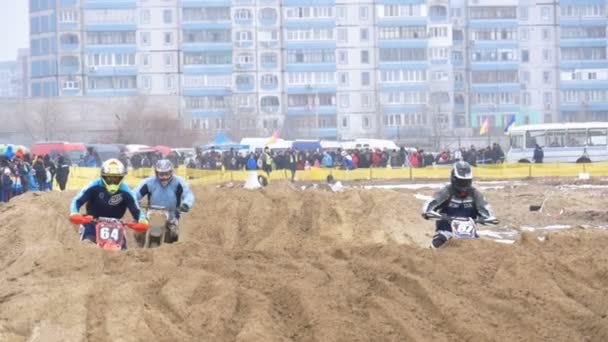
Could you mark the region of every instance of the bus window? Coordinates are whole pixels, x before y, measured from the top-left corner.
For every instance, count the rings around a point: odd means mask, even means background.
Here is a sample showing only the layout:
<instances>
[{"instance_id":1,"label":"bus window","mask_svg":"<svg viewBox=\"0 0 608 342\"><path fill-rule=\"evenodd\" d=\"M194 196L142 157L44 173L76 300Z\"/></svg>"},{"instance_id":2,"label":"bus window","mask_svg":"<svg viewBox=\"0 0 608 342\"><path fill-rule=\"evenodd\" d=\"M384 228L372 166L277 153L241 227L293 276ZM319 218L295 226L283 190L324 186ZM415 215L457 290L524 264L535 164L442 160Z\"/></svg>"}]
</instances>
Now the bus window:
<instances>
[{"instance_id":1,"label":"bus window","mask_svg":"<svg viewBox=\"0 0 608 342\"><path fill-rule=\"evenodd\" d=\"M574 129L572 130L568 130L567 133L567 145L565 146L572 147L582 147L586 145L587 137L586 130L584 129Z\"/></svg>"},{"instance_id":2,"label":"bus window","mask_svg":"<svg viewBox=\"0 0 608 342\"><path fill-rule=\"evenodd\" d=\"M524 135L512 135L510 141L512 150L513 149L519 149L523 148Z\"/></svg>"},{"instance_id":3,"label":"bus window","mask_svg":"<svg viewBox=\"0 0 608 342\"><path fill-rule=\"evenodd\" d=\"M526 134L526 140L525 142L526 148L535 148L535 144L537 144L542 147L546 146L545 145L545 131L543 130L538 130L534 131L527 131Z\"/></svg>"},{"instance_id":4,"label":"bus window","mask_svg":"<svg viewBox=\"0 0 608 342\"><path fill-rule=\"evenodd\" d=\"M549 147L564 147L565 145L566 130L553 130L551 131L547 131L546 140L546 146Z\"/></svg>"},{"instance_id":5,"label":"bus window","mask_svg":"<svg viewBox=\"0 0 608 342\"><path fill-rule=\"evenodd\" d=\"M591 146L606 146L607 144L607 130L604 128L590 128L588 131L588 145Z\"/></svg>"}]
</instances>

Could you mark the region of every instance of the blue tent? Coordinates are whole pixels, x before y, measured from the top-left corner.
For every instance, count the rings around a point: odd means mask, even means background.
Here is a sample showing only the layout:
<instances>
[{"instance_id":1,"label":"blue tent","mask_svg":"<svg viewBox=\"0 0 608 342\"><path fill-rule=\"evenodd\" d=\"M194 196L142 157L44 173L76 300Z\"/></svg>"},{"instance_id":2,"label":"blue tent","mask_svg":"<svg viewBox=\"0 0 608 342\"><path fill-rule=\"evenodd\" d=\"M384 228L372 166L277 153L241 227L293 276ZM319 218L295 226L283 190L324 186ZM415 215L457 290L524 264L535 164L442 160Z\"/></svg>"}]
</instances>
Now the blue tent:
<instances>
[{"instance_id":1,"label":"blue tent","mask_svg":"<svg viewBox=\"0 0 608 342\"><path fill-rule=\"evenodd\" d=\"M313 151L318 149L322 149L322 147L319 140L297 140L292 143L292 149L300 151Z\"/></svg>"},{"instance_id":2,"label":"blue tent","mask_svg":"<svg viewBox=\"0 0 608 342\"><path fill-rule=\"evenodd\" d=\"M219 145L234 144L236 144L232 141L233 140L223 133L219 133L214 139L212 144L217 146Z\"/></svg>"}]
</instances>

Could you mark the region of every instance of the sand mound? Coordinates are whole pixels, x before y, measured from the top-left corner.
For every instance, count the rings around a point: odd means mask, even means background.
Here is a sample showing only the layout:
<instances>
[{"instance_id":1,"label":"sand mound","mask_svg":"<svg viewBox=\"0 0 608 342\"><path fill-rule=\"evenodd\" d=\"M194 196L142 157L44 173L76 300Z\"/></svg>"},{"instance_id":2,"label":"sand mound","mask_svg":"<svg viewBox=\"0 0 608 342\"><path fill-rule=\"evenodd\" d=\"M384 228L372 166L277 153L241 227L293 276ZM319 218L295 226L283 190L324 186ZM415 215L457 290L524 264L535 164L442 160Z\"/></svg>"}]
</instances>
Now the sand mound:
<instances>
[{"instance_id":1,"label":"sand mound","mask_svg":"<svg viewBox=\"0 0 608 342\"><path fill-rule=\"evenodd\" d=\"M432 190L350 190L337 194L319 190L298 191L287 183L273 183L272 188L252 192L235 188L204 187L196 189L198 205L183 221L181 242L154 250L131 249L121 253L111 253L77 242L77 234L65 218L72 193L27 194L0 208L0 341L516 341L547 340L556 341L608 341L608 235L605 231L578 229L550 236L543 242L528 232L515 244L507 245L487 240L457 241L441 251L426 250L434 226L418 217L421 203L413 194L431 195ZM583 210L601 210L600 203L589 208L592 196L602 197L602 190L553 194L555 210L564 202L580 214L556 219L543 213L528 213L528 205L542 200L545 189L542 185L486 192L502 218L501 228L508 229L524 224L539 226L564 221L576 225L588 223Z\"/></svg>"}]
</instances>

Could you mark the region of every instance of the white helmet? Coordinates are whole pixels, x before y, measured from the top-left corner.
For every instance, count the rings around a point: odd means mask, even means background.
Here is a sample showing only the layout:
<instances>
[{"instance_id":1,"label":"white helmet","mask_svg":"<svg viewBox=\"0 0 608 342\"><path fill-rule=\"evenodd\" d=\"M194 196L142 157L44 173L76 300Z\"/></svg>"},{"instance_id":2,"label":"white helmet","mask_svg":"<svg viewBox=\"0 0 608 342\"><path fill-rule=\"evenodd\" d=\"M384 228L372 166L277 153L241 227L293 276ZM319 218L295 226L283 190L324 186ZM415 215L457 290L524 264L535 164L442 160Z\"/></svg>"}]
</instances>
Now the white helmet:
<instances>
[{"instance_id":1,"label":"white helmet","mask_svg":"<svg viewBox=\"0 0 608 342\"><path fill-rule=\"evenodd\" d=\"M174 169L173 165L171 161L167 159L161 159L156 162L155 167L155 172L156 176L159 180L162 186L167 186L170 182L172 178L173 174L173 169Z\"/></svg>"},{"instance_id":2,"label":"white helmet","mask_svg":"<svg viewBox=\"0 0 608 342\"><path fill-rule=\"evenodd\" d=\"M102 163L101 170L101 178L106 188L109 193L113 193L117 192L123 180L127 173L127 170L123 164L117 159L109 159Z\"/></svg>"}]
</instances>

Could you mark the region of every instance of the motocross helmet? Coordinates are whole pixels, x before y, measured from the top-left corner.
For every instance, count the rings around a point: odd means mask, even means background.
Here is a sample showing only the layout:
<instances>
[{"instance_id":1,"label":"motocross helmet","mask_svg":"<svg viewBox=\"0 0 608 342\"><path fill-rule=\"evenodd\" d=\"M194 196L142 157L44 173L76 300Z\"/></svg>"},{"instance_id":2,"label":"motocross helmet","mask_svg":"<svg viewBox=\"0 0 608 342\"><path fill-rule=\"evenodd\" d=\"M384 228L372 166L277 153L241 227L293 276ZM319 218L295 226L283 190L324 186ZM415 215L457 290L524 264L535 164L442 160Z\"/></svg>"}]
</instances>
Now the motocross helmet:
<instances>
[{"instance_id":1,"label":"motocross helmet","mask_svg":"<svg viewBox=\"0 0 608 342\"><path fill-rule=\"evenodd\" d=\"M458 194L462 195L466 195L472 187L473 173L471 165L467 162L463 161L459 161L453 164L451 174L451 186Z\"/></svg>"},{"instance_id":2,"label":"motocross helmet","mask_svg":"<svg viewBox=\"0 0 608 342\"><path fill-rule=\"evenodd\" d=\"M112 194L117 192L123 180L127 173L125 166L119 160L115 159L108 159L102 164L101 169L101 178L107 191Z\"/></svg>"},{"instance_id":3,"label":"motocross helmet","mask_svg":"<svg viewBox=\"0 0 608 342\"><path fill-rule=\"evenodd\" d=\"M154 169L157 179L159 180L162 186L167 186L170 182L172 178L173 174L173 165L171 161L167 159L161 159L156 162Z\"/></svg>"}]
</instances>

